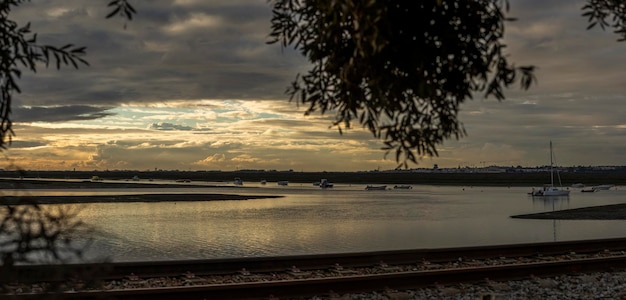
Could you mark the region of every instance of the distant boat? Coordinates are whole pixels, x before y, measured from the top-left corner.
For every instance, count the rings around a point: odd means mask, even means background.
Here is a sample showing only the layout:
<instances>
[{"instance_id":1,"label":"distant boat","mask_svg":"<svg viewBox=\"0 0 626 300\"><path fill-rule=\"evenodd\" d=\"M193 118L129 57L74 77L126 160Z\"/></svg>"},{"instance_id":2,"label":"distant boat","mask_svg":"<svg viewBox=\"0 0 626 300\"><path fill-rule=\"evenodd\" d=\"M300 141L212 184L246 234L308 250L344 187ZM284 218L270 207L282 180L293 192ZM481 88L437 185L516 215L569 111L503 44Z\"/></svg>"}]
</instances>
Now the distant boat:
<instances>
[{"instance_id":1,"label":"distant boat","mask_svg":"<svg viewBox=\"0 0 626 300\"><path fill-rule=\"evenodd\" d=\"M189 179L178 179L176 180L175 181L175 182L180 183L189 183L192 181Z\"/></svg>"},{"instance_id":2,"label":"distant boat","mask_svg":"<svg viewBox=\"0 0 626 300\"><path fill-rule=\"evenodd\" d=\"M276 183L280 186L286 186L288 185L288 181L279 181Z\"/></svg>"},{"instance_id":3,"label":"distant boat","mask_svg":"<svg viewBox=\"0 0 626 300\"><path fill-rule=\"evenodd\" d=\"M589 188L585 188L581 189L581 192L594 192L597 190L593 187Z\"/></svg>"},{"instance_id":4,"label":"distant boat","mask_svg":"<svg viewBox=\"0 0 626 300\"><path fill-rule=\"evenodd\" d=\"M576 188L583 188L586 186L582 183L574 183L576 184L572 184L571 187Z\"/></svg>"},{"instance_id":5,"label":"distant boat","mask_svg":"<svg viewBox=\"0 0 626 300\"><path fill-rule=\"evenodd\" d=\"M367 185L365 189L366 190L386 190L387 186L386 185L378 186Z\"/></svg>"},{"instance_id":6,"label":"distant boat","mask_svg":"<svg viewBox=\"0 0 626 300\"><path fill-rule=\"evenodd\" d=\"M138 181L141 179L137 176L135 176L131 179L134 181Z\"/></svg>"},{"instance_id":7,"label":"distant boat","mask_svg":"<svg viewBox=\"0 0 626 300\"><path fill-rule=\"evenodd\" d=\"M329 180L326 179L322 179L319 183L318 185L322 188L326 189L327 188L333 188L334 184L327 181Z\"/></svg>"},{"instance_id":8,"label":"distant boat","mask_svg":"<svg viewBox=\"0 0 626 300\"><path fill-rule=\"evenodd\" d=\"M98 181L102 181L102 179L98 176L92 176L91 179L91 181L95 182Z\"/></svg>"},{"instance_id":9,"label":"distant boat","mask_svg":"<svg viewBox=\"0 0 626 300\"><path fill-rule=\"evenodd\" d=\"M260 183L262 184L260 185L266 185L267 183L268 182L264 179L262 179Z\"/></svg>"},{"instance_id":10,"label":"distant boat","mask_svg":"<svg viewBox=\"0 0 626 300\"><path fill-rule=\"evenodd\" d=\"M408 185L397 185L392 188L396 189L412 189L412 186Z\"/></svg>"},{"instance_id":11,"label":"distant boat","mask_svg":"<svg viewBox=\"0 0 626 300\"><path fill-rule=\"evenodd\" d=\"M243 182L241 178L237 177L235 179L234 177L234 182L232 182L236 185L243 185Z\"/></svg>"},{"instance_id":12,"label":"distant boat","mask_svg":"<svg viewBox=\"0 0 626 300\"><path fill-rule=\"evenodd\" d=\"M592 187L596 190L608 190L614 187L616 185L610 184L606 184L604 185L600 185Z\"/></svg>"},{"instance_id":13,"label":"distant boat","mask_svg":"<svg viewBox=\"0 0 626 300\"><path fill-rule=\"evenodd\" d=\"M554 182L553 153L552 143L550 140L550 163L551 183L548 185L544 185L542 189L537 190L533 189L530 195L535 196L568 196L570 192L569 190L565 190L554 186ZM561 185L560 177L557 169L557 176L559 181L559 185Z\"/></svg>"}]
</instances>

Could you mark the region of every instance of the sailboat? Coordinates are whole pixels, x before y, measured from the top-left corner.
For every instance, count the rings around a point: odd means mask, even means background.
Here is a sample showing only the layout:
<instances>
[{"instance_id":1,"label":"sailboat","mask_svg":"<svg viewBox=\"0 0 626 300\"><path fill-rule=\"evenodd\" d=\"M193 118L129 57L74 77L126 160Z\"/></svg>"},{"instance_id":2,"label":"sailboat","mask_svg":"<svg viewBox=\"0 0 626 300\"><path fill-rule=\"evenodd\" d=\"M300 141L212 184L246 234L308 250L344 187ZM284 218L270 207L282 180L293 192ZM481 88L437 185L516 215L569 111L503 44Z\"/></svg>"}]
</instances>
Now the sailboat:
<instances>
[{"instance_id":1,"label":"sailboat","mask_svg":"<svg viewBox=\"0 0 626 300\"><path fill-rule=\"evenodd\" d=\"M554 169L553 165L554 165L552 141L550 141L550 163L551 183L548 185L544 185L542 189L536 190L534 188L530 194L533 196L568 196L571 191L560 188L554 186ZM559 183L559 187L561 185L560 177L557 170L557 176Z\"/></svg>"}]
</instances>

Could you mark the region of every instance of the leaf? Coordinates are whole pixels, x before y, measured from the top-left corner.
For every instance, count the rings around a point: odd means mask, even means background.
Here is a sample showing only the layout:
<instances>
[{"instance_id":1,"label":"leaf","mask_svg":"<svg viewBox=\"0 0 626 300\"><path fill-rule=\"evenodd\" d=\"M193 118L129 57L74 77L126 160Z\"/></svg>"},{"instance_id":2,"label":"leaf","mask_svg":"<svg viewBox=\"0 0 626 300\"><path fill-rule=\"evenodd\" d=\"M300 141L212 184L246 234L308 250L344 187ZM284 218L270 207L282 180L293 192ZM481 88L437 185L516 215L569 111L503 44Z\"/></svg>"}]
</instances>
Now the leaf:
<instances>
[{"instance_id":1,"label":"leaf","mask_svg":"<svg viewBox=\"0 0 626 300\"><path fill-rule=\"evenodd\" d=\"M116 7L115 9L108 14L107 14L105 18L109 19L110 18L117 14L118 14L121 9L121 7Z\"/></svg>"}]
</instances>

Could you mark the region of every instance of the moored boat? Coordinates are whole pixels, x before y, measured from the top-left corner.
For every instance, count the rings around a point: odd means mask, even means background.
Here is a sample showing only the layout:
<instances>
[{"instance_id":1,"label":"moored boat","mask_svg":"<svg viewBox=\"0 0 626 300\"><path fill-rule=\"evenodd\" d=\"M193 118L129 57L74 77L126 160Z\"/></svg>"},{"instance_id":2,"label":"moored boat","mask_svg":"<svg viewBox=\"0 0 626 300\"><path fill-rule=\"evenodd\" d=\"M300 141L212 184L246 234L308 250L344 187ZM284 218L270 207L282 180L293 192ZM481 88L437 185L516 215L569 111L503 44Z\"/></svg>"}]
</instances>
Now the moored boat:
<instances>
[{"instance_id":1,"label":"moored boat","mask_svg":"<svg viewBox=\"0 0 626 300\"><path fill-rule=\"evenodd\" d=\"M396 189L412 189L412 186L408 185L397 185L392 188Z\"/></svg>"},{"instance_id":2,"label":"moored boat","mask_svg":"<svg viewBox=\"0 0 626 300\"><path fill-rule=\"evenodd\" d=\"M603 185L599 185L592 187L596 190L608 190L614 187L616 185L610 184L607 184Z\"/></svg>"},{"instance_id":3,"label":"moored boat","mask_svg":"<svg viewBox=\"0 0 626 300\"><path fill-rule=\"evenodd\" d=\"M325 179L322 179L318 185L322 188L333 188L334 184L327 181L329 180Z\"/></svg>"},{"instance_id":4,"label":"moored boat","mask_svg":"<svg viewBox=\"0 0 626 300\"><path fill-rule=\"evenodd\" d=\"M371 185L367 185L365 189L366 190L386 190L387 186L386 185L376 186Z\"/></svg>"},{"instance_id":5,"label":"moored boat","mask_svg":"<svg viewBox=\"0 0 626 300\"><path fill-rule=\"evenodd\" d=\"M570 191L565 189L559 188L554 186L554 171L553 150L552 143L550 140L550 170L551 180L550 184L544 185L542 189L535 190L534 187L529 195L533 196L569 196ZM560 176L559 177L558 170L556 171L559 183L561 184Z\"/></svg>"}]
</instances>

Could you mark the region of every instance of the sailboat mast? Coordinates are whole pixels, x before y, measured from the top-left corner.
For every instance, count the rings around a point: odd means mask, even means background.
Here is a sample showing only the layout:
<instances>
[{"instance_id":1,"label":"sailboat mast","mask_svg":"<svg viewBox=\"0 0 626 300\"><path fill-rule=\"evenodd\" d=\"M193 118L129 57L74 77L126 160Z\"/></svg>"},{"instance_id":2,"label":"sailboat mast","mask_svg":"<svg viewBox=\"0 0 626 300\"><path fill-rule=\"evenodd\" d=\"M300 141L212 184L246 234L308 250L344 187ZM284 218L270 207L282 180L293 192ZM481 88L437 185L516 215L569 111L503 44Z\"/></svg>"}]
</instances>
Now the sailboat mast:
<instances>
[{"instance_id":1,"label":"sailboat mast","mask_svg":"<svg viewBox=\"0 0 626 300\"><path fill-rule=\"evenodd\" d=\"M553 154L552 145L552 141L550 141L550 163L551 181L551 185L554 186L553 173Z\"/></svg>"}]
</instances>

